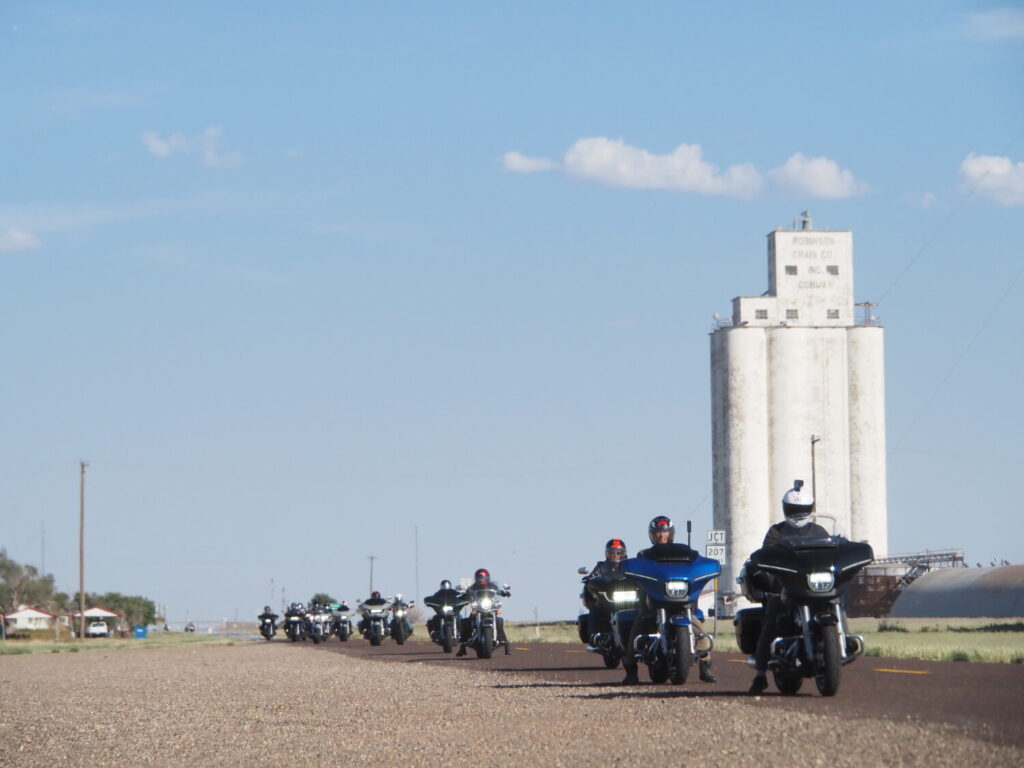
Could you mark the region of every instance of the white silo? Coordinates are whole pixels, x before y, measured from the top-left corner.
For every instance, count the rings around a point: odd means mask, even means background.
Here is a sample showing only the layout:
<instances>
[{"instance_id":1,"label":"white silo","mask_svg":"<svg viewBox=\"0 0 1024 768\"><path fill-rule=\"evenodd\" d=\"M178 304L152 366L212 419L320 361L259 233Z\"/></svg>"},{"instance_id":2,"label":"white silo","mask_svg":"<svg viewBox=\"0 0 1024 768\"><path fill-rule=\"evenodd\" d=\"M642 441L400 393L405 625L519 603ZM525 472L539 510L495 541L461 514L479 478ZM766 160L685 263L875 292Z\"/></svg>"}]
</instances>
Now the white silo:
<instances>
[{"instance_id":1,"label":"white silo","mask_svg":"<svg viewBox=\"0 0 1024 768\"><path fill-rule=\"evenodd\" d=\"M769 291L760 296L734 298L732 323L716 329L711 337L714 526L728 533L728 561L723 569L723 590L734 589L736 574L748 554L759 546L769 525L781 520L781 497L798 477L814 488L820 524L852 538L869 540L878 554L886 553L886 513L884 386L882 327L855 324L853 296L852 232L809 230L810 218L805 213L800 230L778 230L768 234Z\"/></svg>"}]
</instances>

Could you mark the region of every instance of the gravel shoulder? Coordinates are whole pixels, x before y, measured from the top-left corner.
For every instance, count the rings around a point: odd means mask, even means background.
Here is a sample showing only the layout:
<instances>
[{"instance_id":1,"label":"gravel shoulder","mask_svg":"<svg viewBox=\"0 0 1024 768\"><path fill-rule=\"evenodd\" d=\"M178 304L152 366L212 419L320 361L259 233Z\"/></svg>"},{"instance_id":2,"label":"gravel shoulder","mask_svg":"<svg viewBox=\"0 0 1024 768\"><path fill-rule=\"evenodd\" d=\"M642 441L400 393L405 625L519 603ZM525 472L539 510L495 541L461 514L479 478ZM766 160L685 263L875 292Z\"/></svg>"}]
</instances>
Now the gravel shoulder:
<instances>
[{"instance_id":1,"label":"gravel shoulder","mask_svg":"<svg viewBox=\"0 0 1024 768\"><path fill-rule=\"evenodd\" d=\"M520 673L423 664L397 664L261 640L229 647L201 647L80 654L41 654L0 658L0 766L198 765L272 765L296 756L304 762L320 759L331 765L347 760L411 758L415 763L461 766L487 760L497 764L574 766L597 758L612 764L676 765L696 758L711 766L778 764L849 766L1007 766L1024 764L1024 749L976 740L965 727L878 718L850 720L765 706L755 708L734 698L687 696L668 686L653 694L601 684L582 686Z\"/></svg>"}]
</instances>

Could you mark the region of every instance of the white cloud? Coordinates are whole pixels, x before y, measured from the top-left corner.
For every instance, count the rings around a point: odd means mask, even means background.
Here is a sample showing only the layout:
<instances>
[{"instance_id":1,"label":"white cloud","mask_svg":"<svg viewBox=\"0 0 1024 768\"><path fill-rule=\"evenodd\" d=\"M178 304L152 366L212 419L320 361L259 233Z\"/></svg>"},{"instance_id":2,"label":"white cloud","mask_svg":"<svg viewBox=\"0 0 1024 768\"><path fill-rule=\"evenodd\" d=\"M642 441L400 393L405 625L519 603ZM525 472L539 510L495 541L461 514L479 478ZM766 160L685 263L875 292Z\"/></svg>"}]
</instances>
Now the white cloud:
<instances>
[{"instance_id":1,"label":"white cloud","mask_svg":"<svg viewBox=\"0 0 1024 768\"><path fill-rule=\"evenodd\" d=\"M614 186L638 189L659 189L744 198L750 198L760 194L769 180L774 189L796 193L804 197L834 199L847 198L866 192L867 185L856 179L852 173L826 157L808 157L800 153L793 154L782 166L764 174L751 163L740 163L723 169L705 160L700 144L680 144L671 153L659 155L621 140L604 137L586 137L578 140L566 151L561 164L544 158L532 158L515 151L504 153L505 170L522 173L558 170L575 177Z\"/></svg>"},{"instance_id":2,"label":"white cloud","mask_svg":"<svg viewBox=\"0 0 1024 768\"><path fill-rule=\"evenodd\" d=\"M935 206L939 201L938 196L931 192L925 192L920 198L920 204L922 208L929 209Z\"/></svg>"},{"instance_id":3,"label":"white cloud","mask_svg":"<svg viewBox=\"0 0 1024 768\"><path fill-rule=\"evenodd\" d=\"M723 172L703 159L700 145L681 144L669 154L657 155L646 150L628 145L620 139L609 139L605 137L590 137L578 140L565 154L563 165L567 172L577 177L596 180L609 185L646 189L666 189L716 195L747 197L755 195L763 185L761 175L752 164L732 165Z\"/></svg>"},{"instance_id":4,"label":"white cloud","mask_svg":"<svg viewBox=\"0 0 1024 768\"><path fill-rule=\"evenodd\" d=\"M1024 205L1024 162L1013 162L1009 157L989 156L977 156L972 153L965 158L960 168L960 174L965 184L971 185L978 193L993 200L1003 206L1015 206Z\"/></svg>"},{"instance_id":5,"label":"white cloud","mask_svg":"<svg viewBox=\"0 0 1024 768\"><path fill-rule=\"evenodd\" d=\"M39 249L42 245L41 240L34 234L28 231L21 229L11 228L4 232L0 232L0 252L9 251L25 251Z\"/></svg>"},{"instance_id":6,"label":"white cloud","mask_svg":"<svg viewBox=\"0 0 1024 768\"><path fill-rule=\"evenodd\" d=\"M141 138L148 151L156 157L165 158L177 153L184 154L200 153L205 166L215 168L234 167L241 164L243 157L238 151L225 149L223 139L223 130L219 125L208 128L200 134L193 136L178 133L170 134L165 138L153 131L146 131L141 134Z\"/></svg>"},{"instance_id":7,"label":"white cloud","mask_svg":"<svg viewBox=\"0 0 1024 768\"><path fill-rule=\"evenodd\" d=\"M1016 8L998 8L990 10L967 14L967 28L969 36L983 40L1012 39L1024 39L1024 9Z\"/></svg>"},{"instance_id":8,"label":"white cloud","mask_svg":"<svg viewBox=\"0 0 1024 768\"><path fill-rule=\"evenodd\" d=\"M794 153L784 165L770 172L769 176L778 186L795 193L814 198L835 199L850 198L867 190L866 185L856 180L850 171L840 168L836 162L826 157L809 158L801 153Z\"/></svg>"},{"instance_id":9,"label":"white cloud","mask_svg":"<svg viewBox=\"0 0 1024 768\"><path fill-rule=\"evenodd\" d=\"M503 159L504 168L509 171L521 173L528 173L551 170L557 167L557 163L545 158L532 158L524 155L516 151L509 151L504 154Z\"/></svg>"}]
</instances>

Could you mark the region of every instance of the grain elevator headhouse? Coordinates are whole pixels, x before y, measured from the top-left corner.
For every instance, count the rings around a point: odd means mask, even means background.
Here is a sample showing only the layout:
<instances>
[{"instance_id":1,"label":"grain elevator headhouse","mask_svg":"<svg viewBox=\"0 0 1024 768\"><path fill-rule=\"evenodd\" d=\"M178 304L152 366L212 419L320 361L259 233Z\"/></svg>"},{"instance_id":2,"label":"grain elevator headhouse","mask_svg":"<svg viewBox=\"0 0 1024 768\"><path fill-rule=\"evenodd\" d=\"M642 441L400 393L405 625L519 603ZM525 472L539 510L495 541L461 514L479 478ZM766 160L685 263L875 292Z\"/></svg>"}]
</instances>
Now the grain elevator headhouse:
<instances>
[{"instance_id":1,"label":"grain elevator headhouse","mask_svg":"<svg viewBox=\"0 0 1024 768\"><path fill-rule=\"evenodd\" d=\"M878 557L887 552L883 331L865 304L855 317L852 231L815 230L806 211L798 229L773 231L767 235L768 289L763 295L735 297L731 323L721 323L711 336L714 528L728 531L728 561L723 570L722 590L735 589L735 577L746 556L759 547L768 526L782 519L781 498L797 477L814 491L819 524L853 539L869 541Z\"/></svg>"}]
</instances>

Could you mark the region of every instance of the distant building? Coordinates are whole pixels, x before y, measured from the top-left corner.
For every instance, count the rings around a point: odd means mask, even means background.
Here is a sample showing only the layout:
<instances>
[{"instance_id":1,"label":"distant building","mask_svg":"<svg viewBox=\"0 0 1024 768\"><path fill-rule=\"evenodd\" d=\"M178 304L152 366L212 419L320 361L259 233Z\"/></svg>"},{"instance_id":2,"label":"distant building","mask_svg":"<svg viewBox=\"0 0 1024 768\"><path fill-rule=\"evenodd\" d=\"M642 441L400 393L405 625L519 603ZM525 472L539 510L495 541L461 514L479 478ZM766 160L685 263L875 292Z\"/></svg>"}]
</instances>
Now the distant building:
<instances>
[{"instance_id":1,"label":"distant building","mask_svg":"<svg viewBox=\"0 0 1024 768\"><path fill-rule=\"evenodd\" d=\"M45 610L26 606L22 606L17 610L5 615L4 619L10 631L43 630L52 628L55 621L61 619L58 615Z\"/></svg>"},{"instance_id":2,"label":"distant building","mask_svg":"<svg viewBox=\"0 0 1024 768\"><path fill-rule=\"evenodd\" d=\"M731 322L721 322L711 335L714 528L727 531L728 560L723 569L722 590L735 589L735 578L746 557L759 547L768 526L782 519L781 498L796 478L803 479L814 492L819 523L850 538L869 541L878 557L887 553L887 536L883 332L865 304L862 321L855 319L852 231L815 231L805 211L799 228L768 233L768 291L761 295L734 298Z\"/></svg>"}]
</instances>

